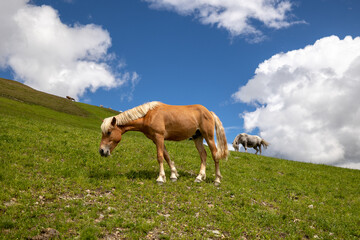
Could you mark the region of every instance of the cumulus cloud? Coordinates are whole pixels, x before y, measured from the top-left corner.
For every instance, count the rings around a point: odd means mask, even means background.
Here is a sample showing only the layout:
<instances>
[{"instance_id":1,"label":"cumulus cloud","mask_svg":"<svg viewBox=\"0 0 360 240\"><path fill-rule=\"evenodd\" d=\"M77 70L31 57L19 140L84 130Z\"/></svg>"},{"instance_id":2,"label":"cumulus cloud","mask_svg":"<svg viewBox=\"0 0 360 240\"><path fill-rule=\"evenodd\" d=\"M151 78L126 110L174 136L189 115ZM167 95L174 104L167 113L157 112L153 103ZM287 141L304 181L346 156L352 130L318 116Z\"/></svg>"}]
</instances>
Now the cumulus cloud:
<instances>
[{"instance_id":1,"label":"cumulus cloud","mask_svg":"<svg viewBox=\"0 0 360 240\"><path fill-rule=\"evenodd\" d=\"M0 68L10 68L14 73L16 78L37 89L61 96L69 95L76 98L81 97L87 90L94 91L101 87L109 88L118 87L128 82L138 80L138 74L126 72L118 68L112 69L108 62L115 61L116 55L107 52L111 45L111 39L109 33L101 27L93 24L83 25L77 24L70 26L62 23L56 10L47 5L37 6L30 4L28 0L0 1Z\"/></svg>"},{"instance_id":2,"label":"cumulus cloud","mask_svg":"<svg viewBox=\"0 0 360 240\"><path fill-rule=\"evenodd\" d=\"M191 0L144 0L150 3L150 7L158 9L165 9L177 12L182 15L193 15L203 24L215 25L219 28L223 28L230 32L231 36L246 36L250 41L257 42L263 40L264 36L262 32L255 26L254 22L256 21L260 22L267 27L277 29L284 28L296 23L303 23L303 21L292 21L290 18L289 13L292 9L292 3L288 0L264 0L250 1L228 0L199 0L195 1Z\"/></svg>"},{"instance_id":3,"label":"cumulus cloud","mask_svg":"<svg viewBox=\"0 0 360 240\"><path fill-rule=\"evenodd\" d=\"M235 100L256 105L256 111L240 114L244 119L244 124L247 131L258 128L262 137L271 143L268 153L293 160L342 166L360 168L360 106L359 102L360 84L360 37L353 38L349 36L341 40L336 36L329 36L321 39L302 49L277 54L260 64L256 70L255 75L246 85L241 87L233 96Z\"/></svg>"}]
</instances>

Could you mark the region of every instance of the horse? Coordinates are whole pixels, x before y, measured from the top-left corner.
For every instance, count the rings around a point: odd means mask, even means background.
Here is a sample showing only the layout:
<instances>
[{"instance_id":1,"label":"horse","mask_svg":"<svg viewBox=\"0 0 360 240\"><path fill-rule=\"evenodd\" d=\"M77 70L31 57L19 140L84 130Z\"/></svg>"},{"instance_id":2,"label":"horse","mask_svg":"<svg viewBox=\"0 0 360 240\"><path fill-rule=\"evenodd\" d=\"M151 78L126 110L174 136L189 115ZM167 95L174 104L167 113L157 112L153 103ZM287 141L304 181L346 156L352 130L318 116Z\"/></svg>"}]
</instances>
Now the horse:
<instances>
[{"instance_id":1,"label":"horse","mask_svg":"<svg viewBox=\"0 0 360 240\"><path fill-rule=\"evenodd\" d=\"M69 96L66 96L67 99L73 101L75 101L75 99Z\"/></svg>"},{"instance_id":2,"label":"horse","mask_svg":"<svg viewBox=\"0 0 360 240\"><path fill-rule=\"evenodd\" d=\"M220 120L213 111L212 113L202 105L187 105L181 106L169 105L155 101L138 106L114 116L104 119L101 127L102 135L99 152L101 156L105 157L109 156L114 149L120 142L123 134L129 131L140 131L156 145L157 153L157 159L159 166L159 175L156 182L160 185L166 182L166 178L163 164L164 158L171 169L170 181L176 181L179 176L173 161L172 162L164 144L164 140L179 141L192 138L199 153L201 161L200 171L194 182L201 182L206 179L206 162L207 154L203 144L204 138L207 143L211 152L212 157L215 163L215 180L214 182L216 186L220 185L222 176L220 172L219 161L221 159L227 158L229 153L224 129ZM214 128L216 132L217 146L215 145L214 134Z\"/></svg>"},{"instance_id":3,"label":"horse","mask_svg":"<svg viewBox=\"0 0 360 240\"><path fill-rule=\"evenodd\" d=\"M261 145L265 148L267 148L269 145L270 144L263 139L258 136L254 135L249 135L245 133L241 133L236 136L232 144L235 150L235 151L239 151L239 144L242 144L246 153L248 147L253 148L256 150L256 155L260 150L260 156L261 154Z\"/></svg>"}]
</instances>

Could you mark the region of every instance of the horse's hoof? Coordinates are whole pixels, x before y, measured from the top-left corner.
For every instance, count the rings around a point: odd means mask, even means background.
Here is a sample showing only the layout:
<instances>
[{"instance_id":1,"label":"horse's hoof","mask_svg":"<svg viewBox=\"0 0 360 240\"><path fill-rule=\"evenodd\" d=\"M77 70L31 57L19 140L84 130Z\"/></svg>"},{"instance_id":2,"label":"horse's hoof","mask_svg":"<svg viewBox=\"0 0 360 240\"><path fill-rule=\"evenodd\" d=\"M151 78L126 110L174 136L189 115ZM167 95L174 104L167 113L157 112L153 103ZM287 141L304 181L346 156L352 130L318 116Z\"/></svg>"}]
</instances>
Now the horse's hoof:
<instances>
[{"instance_id":1,"label":"horse's hoof","mask_svg":"<svg viewBox=\"0 0 360 240\"><path fill-rule=\"evenodd\" d=\"M218 187L220 186L220 182L215 181L214 184L217 188Z\"/></svg>"},{"instance_id":2,"label":"horse's hoof","mask_svg":"<svg viewBox=\"0 0 360 240\"><path fill-rule=\"evenodd\" d=\"M197 183L201 183L203 181L200 179L196 178L194 182Z\"/></svg>"},{"instance_id":3,"label":"horse's hoof","mask_svg":"<svg viewBox=\"0 0 360 240\"><path fill-rule=\"evenodd\" d=\"M169 179L173 182L176 182L177 180L177 178L171 178Z\"/></svg>"},{"instance_id":4,"label":"horse's hoof","mask_svg":"<svg viewBox=\"0 0 360 240\"><path fill-rule=\"evenodd\" d=\"M165 183L162 181L157 181L157 183L160 187L161 186Z\"/></svg>"}]
</instances>

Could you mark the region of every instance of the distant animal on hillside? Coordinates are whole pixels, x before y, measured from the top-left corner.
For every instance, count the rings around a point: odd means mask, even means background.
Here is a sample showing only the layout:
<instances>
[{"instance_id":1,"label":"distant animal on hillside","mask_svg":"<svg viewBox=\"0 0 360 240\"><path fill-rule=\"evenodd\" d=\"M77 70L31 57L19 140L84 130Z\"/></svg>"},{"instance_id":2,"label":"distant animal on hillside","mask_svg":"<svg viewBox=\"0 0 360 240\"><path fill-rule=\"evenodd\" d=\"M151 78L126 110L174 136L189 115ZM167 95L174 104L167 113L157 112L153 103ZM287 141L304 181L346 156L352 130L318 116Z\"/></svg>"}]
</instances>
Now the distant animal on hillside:
<instances>
[{"instance_id":1,"label":"distant animal on hillside","mask_svg":"<svg viewBox=\"0 0 360 240\"><path fill-rule=\"evenodd\" d=\"M66 98L72 101L75 101L75 99L69 96L66 96Z\"/></svg>"},{"instance_id":2,"label":"distant animal on hillside","mask_svg":"<svg viewBox=\"0 0 360 240\"><path fill-rule=\"evenodd\" d=\"M235 151L239 151L239 145L235 140L237 139L235 138L232 144L233 147Z\"/></svg>"},{"instance_id":3,"label":"distant animal on hillside","mask_svg":"<svg viewBox=\"0 0 360 240\"><path fill-rule=\"evenodd\" d=\"M245 133L242 133L237 135L232 143L235 150L235 151L239 151L239 144L242 144L246 153L248 147L253 148L256 150L256 155L260 150L260 156L261 154L261 146L262 146L266 149L269 144L268 142L258 136L254 135L249 135Z\"/></svg>"},{"instance_id":4,"label":"distant animal on hillside","mask_svg":"<svg viewBox=\"0 0 360 240\"><path fill-rule=\"evenodd\" d=\"M170 180L177 181L178 174L174 164L171 160L164 143L164 140L179 141L187 139L192 136L193 140L201 158L201 162L199 175L196 177L195 182L203 182L206 178L206 163L207 153L202 142L205 139L208 145L215 164L215 185L219 185L221 178L219 160L227 158L228 154L227 142L224 129L221 122L214 112L211 112L201 105L174 106L165 104L160 102L149 102L104 120L101 126L102 132L102 137L99 151L100 155L105 157L109 155L121 140L123 134L129 131L140 131L148 138L152 140L156 146L157 150L157 158L160 170L157 180L157 184L163 184L166 180L163 163L165 159L171 170ZM216 131L217 147L215 143L214 135Z\"/></svg>"}]
</instances>

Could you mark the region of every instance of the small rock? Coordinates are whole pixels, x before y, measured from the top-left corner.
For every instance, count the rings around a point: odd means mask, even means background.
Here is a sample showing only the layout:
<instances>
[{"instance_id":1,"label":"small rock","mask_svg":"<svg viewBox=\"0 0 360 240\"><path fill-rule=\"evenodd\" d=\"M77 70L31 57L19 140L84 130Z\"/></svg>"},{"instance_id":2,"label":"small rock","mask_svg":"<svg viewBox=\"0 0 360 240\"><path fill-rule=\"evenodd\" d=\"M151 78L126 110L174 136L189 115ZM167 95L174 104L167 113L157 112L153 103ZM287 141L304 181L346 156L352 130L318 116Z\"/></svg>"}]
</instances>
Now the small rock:
<instances>
[{"instance_id":1,"label":"small rock","mask_svg":"<svg viewBox=\"0 0 360 240\"><path fill-rule=\"evenodd\" d=\"M108 207L107 210L107 211L111 212L112 211L116 211L116 208L112 207Z\"/></svg>"},{"instance_id":2,"label":"small rock","mask_svg":"<svg viewBox=\"0 0 360 240\"><path fill-rule=\"evenodd\" d=\"M55 229L49 228L45 228L47 229L43 229L40 234L30 239L35 240L46 240L55 239L59 239L60 235L60 233Z\"/></svg>"},{"instance_id":3,"label":"small rock","mask_svg":"<svg viewBox=\"0 0 360 240\"><path fill-rule=\"evenodd\" d=\"M158 213L159 215L165 217L166 218L170 217L170 214L166 214Z\"/></svg>"},{"instance_id":4,"label":"small rock","mask_svg":"<svg viewBox=\"0 0 360 240\"><path fill-rule=\"evenodd\" d=\"M12 206L12 205L16 204L16 200L17 202L16 198L12 198L9 202L5 202L4 205L8 207L8 206Z\"/></svg>"},{"instance_id":5,"label":"small rock","mask_svg":"<svg viewBox=\"0 0 360 240\"><path fill-rule=\"evenodd\" d=\"M220 231L216 230L210 230L212 233L218 236L221 235Z\"/></svg>"}]
</instances>

